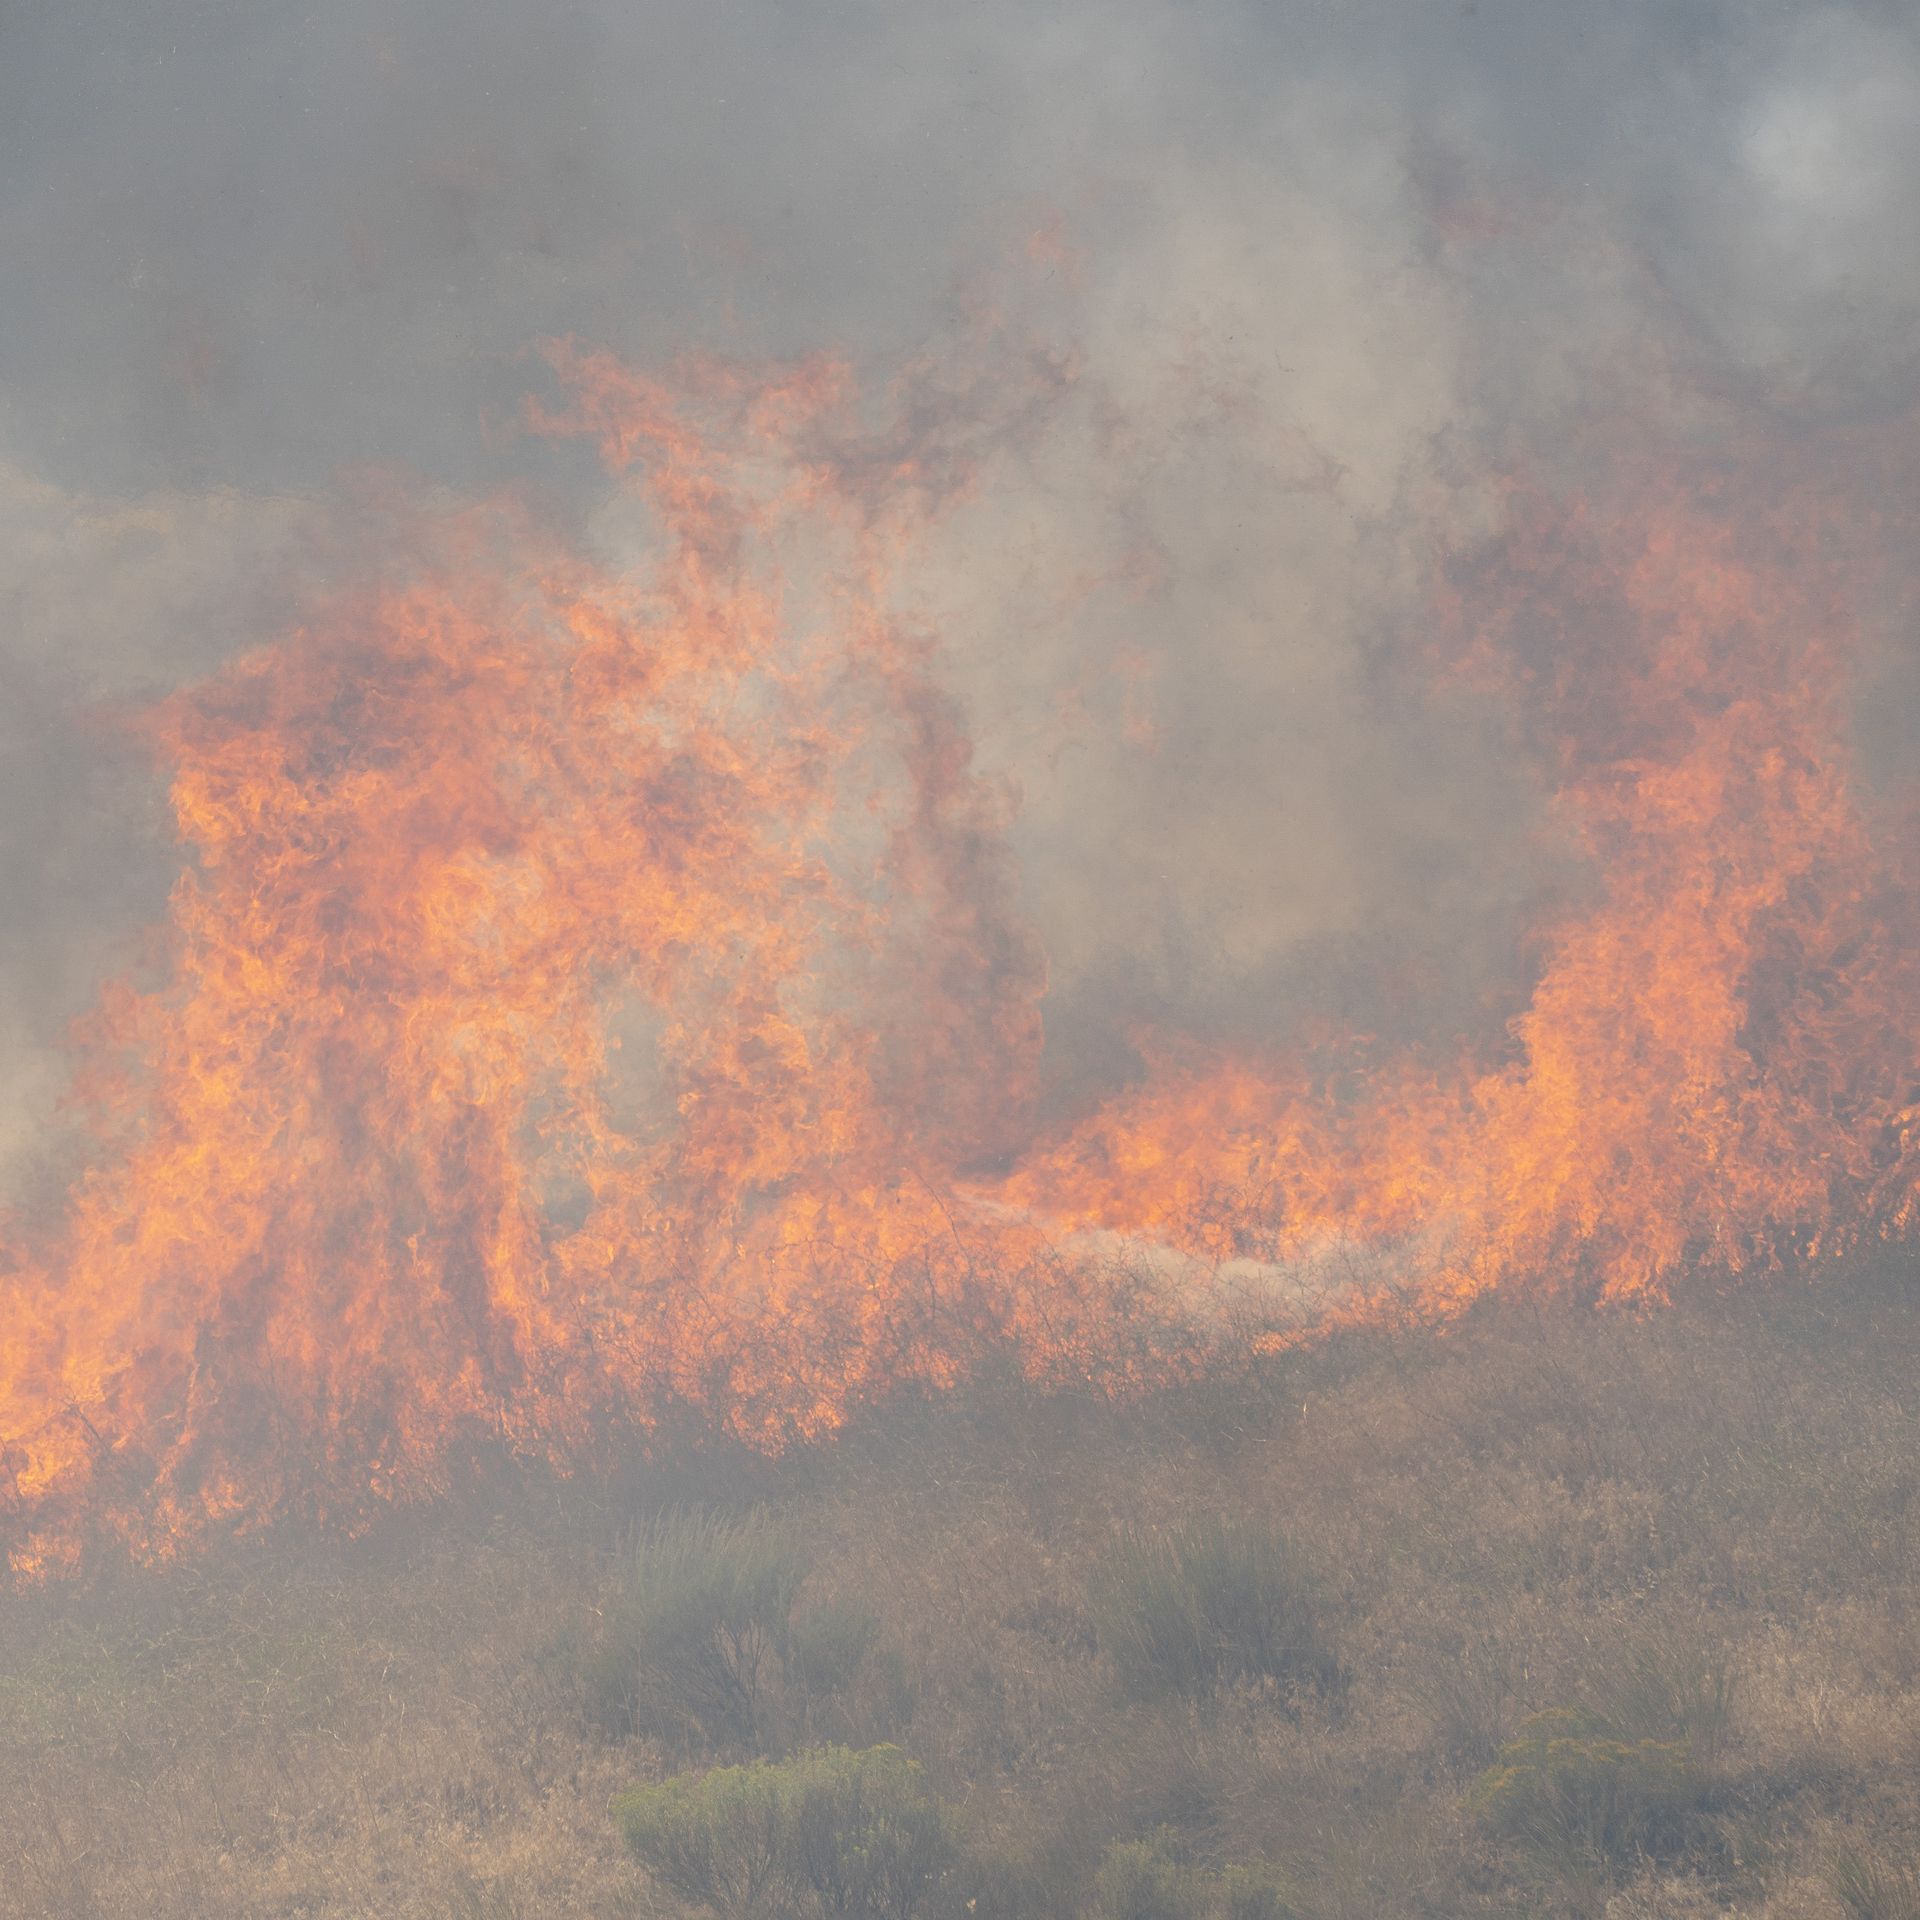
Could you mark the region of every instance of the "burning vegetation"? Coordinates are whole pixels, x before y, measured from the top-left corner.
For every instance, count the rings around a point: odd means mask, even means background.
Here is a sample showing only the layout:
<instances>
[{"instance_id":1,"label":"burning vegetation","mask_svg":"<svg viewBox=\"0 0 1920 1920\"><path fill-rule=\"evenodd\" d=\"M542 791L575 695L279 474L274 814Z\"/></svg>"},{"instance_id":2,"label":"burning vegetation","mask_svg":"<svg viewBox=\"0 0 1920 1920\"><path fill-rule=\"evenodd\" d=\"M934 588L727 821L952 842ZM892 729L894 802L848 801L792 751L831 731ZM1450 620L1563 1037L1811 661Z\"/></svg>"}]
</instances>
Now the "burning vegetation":
<instances>
[{"instance_id":1,"label":"burning vegetation","mask_svg":"<svg viewBox=\"0 0 1920 1920\"><path fill-rule=\"evenodd\" d=\"M1037 1382L1150 1383L1227 1346L1282 1347L1316 1325L1444 1316L1497 1289L1547 1286L1614 1301L1658 1300L1685 1274L1802 1265L1913 1227L1920 1162L1920 964L1909 800L1869 789L1854 763L1851 709L1885 534L1813 479L1764 488L1694 456L1608 455L1577 486L1521 466L1501 477L1492 530L1434 548L1426 670L1497 699L1571 877L1541 906L1500 1043L1406 1046L1349 1034L1238 1048L1152 1035L1136 1083L1042 1122L1044 954L1019 915L1007 796L981 773L937 646L899 591L921 538L973 485L981 452L913 432L824 361L761 379L706 365L656 383L602 356L553 349L565 402L532 418L541 433L588 435L648 517L650 550L632 567L592 560L511 502L412 522L405 562L147 716L186 861L148 965L107 992L83 1033L76 1096L93 1144L58 1217L15 1220L0 1264L0 1516L15 1577L76 1566L99 1539L148 1560L291 1510L353 1529L388 1504L435 1496L478 1451L588 1465L687 1411L764 1450L828 1431L890 1392L948 1388L997 1355ZM1070 365L1033 362L1035 390L1071 382Z\"/></svg>"}]
</instances>

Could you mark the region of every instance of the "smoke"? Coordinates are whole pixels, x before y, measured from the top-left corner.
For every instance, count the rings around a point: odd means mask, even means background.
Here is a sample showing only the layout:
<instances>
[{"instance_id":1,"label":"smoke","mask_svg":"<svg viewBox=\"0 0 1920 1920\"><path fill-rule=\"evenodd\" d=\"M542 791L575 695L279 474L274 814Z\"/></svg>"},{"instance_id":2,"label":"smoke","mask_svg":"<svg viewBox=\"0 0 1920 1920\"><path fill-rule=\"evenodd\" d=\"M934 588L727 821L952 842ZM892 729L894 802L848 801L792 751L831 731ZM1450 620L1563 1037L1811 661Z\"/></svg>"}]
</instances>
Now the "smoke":
<instances>
[{"instance_id":1,"label":"smoke","mask_svg":"<svg viewBox=\"0 0 1920 1920\"><path fill-rule=\"evenodd\" d=\"M0 1150L20 1153L47 1123L62 1031L106 972L129 964L177 865L146 761L116 716L276 632L355 545L368 483L441 498L518 488L615 551L634 531L594 512L594 475L519 426L533 342L570 335L646 367L694 350L753 359L831 348L881 384L910 362L973 361L972 377L929 387L926 415L1003 421L917 575L913 594L984 775L1008 796L1012 891L1045 951L1051 1097L1127 1075L1141 1029L1272 1036L1307 1005L1373 1025L1496 1022L1510 1009L1523 910L1565 877L1538 814L1536 772L1483 697L1414 672L1434 546L1482 522L1488 466L1521 456L1579 477L1578 422L1599 406L1711 449L1759 429L1814 463L1836 433L1915 405L1920 256L1908 231L1920 179L1920 43L1909 8L1632 4L1062 6L612 5L99 5L13 10L0 30L0 245L11 268L0 349ZM1897 595L1884 608L1862 727L1869 762L1890 778L1920 736L1920 677ZM1040 341L1071 373L1039 408L999 414L981 314L993 338Z\"/></svg>"}]
</instances>

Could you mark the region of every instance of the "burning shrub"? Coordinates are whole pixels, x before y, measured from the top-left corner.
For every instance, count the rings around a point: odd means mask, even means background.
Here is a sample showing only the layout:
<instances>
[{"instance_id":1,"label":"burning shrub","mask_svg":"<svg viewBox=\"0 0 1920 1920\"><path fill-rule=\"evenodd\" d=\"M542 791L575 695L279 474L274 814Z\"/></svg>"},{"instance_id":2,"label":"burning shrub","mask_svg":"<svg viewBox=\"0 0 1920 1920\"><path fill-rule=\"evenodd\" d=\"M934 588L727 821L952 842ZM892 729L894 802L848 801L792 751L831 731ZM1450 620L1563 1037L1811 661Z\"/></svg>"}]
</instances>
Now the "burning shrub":
<instances>
[{"instance_id":1,"label":"burning shrub","mask_svg":"<svg viewBox=\"0 0 1920 1920\"><path fill-rule=\"evenodd\" d=\"M846 1916L848 1920L910 1920L945 1877L955 1853L948 1815L926 1790L918 1767L895 1747L816 1749L787 1761L721 1769L633 1790L615 1804L627 1845L669 1890L731 1920L773 1910L796 1916Z\"/></svg>"},{"instance_id":2,"label":"burning shrub","mask_svg":"<svg viewBox=\"0 0 1920 1920\"><path fill-rule=\"evenodd\" d=\"M1318 1594L1285 1538L1267 1527L1210 1519L1156 1534L1127 1533L1117 1546L1093 1595L1098 1633L1129 1696L1144 1699L1169 1692L1199 1695L1233 1683L1274 1683L1284 1688L1333 1686L1341 1675L1326 1640Z\"/></svg>"},{"instance_id":3,"label":"burning shrub","mask_svg":"<svg viewBox=\"0 0 1920 1920\"><path fill-rule=\"evenodd\" d=\"M1594 1869L1617 1870L1640 1858L1672 1854L1685 1840L1688 1823L1704 1798L1705 1782L1685 1738L1634 1738L1595 1712L1575 1708L1544 1711L1527 1720L1474 1787L1472 1805L1488 1831L1517 1845L1538 1862L1572 1872Z\"/></svg>"}]
</instances>

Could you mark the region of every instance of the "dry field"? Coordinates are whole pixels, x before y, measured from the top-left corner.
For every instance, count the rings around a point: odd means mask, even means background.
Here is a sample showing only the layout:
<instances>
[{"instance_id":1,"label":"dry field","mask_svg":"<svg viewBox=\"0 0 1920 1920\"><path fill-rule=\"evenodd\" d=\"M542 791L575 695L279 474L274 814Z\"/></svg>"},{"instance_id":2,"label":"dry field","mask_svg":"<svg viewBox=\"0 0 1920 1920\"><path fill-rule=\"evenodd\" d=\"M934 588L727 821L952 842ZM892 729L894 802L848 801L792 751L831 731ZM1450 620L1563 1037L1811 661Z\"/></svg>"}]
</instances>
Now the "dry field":
<instances>
[{"instance_id":1,"label":"dry field","mask_svg":"<svg viewBox=\"0 0 1920 1920\"><path fill-rule=\"evenodd\" d=\"M1365 1335L1126 1408L984 1386L944 1406L899 1410L832 1448L768 1466L713 1456L602 1486L500 1488L400 1532L350 1545L275 1540L178 1570L0 1603L0 1912L26 1920L246 1920L319 1915L522 1920L715 1912L628 1852L612 1803L631 1787L761 1759L790 1765L726 1779L777 1783L820 1747L898 1746L932 1853L921 1879L892 1895L763 1889L759 1912L1235 1920L1469 1914L1913 1920L1920 1900L1920 1299L1909 1264L1886 1261L1841 1280L1706 1298L1646 1318L1502 1305L1442 1337Z\"/></svg>"}]
</instances>

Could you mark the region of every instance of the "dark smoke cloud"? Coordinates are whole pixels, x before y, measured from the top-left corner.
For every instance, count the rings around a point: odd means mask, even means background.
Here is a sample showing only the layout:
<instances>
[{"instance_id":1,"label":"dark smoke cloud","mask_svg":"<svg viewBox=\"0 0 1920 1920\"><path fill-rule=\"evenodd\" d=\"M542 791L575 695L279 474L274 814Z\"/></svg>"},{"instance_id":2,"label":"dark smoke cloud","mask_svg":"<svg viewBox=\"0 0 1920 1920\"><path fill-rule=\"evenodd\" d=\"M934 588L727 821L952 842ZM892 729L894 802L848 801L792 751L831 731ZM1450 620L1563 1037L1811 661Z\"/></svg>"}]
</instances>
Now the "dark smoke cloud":
<instances>
[{"instance_id":1,"label":"dark smoke cloud","mask_svg":"<svg viewBox=\"0 0 1920 1920\"><path fill-rule=\"evenodd\" d=\"M163 897L170 861L151 779L92 708L188 679L284 618L291 580L361 469L400 470L422 487L475 492L534 473L565 504L582 481L513 430L532 341L567 333L649 363L693 347L755 357L828 345L881 369L957 327L980 278L1028 248L1036 312L1082 354L1080 390L955 522L922 583L990 770L1018 783L1020 885L1053 960L1049 1025L1074 1071L1110 1068L1134 1019L1234 1030L1343 975L1353 944L1431 954L1429 996L1470 1005L1538 874L1526 779L1471 701L1427 702L1379 663L1416 603L1418 505L1440 492L1463 527L1489 449L1553 445L1558 424L1657 361L1690 394L1797 434L1915 404L1920 310L1920 38L1911 7L1486 0L1430 4L883 5L727 0L697 7L343 1L327 6L76 2L0 14L0 650L0 1070L11 1141L43 1106L57 1031ZM1888 634L1870 745L1889 764L1914 737L1910 634Z\"/></svg>"}]
</instances>

